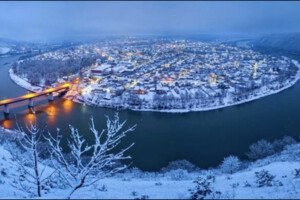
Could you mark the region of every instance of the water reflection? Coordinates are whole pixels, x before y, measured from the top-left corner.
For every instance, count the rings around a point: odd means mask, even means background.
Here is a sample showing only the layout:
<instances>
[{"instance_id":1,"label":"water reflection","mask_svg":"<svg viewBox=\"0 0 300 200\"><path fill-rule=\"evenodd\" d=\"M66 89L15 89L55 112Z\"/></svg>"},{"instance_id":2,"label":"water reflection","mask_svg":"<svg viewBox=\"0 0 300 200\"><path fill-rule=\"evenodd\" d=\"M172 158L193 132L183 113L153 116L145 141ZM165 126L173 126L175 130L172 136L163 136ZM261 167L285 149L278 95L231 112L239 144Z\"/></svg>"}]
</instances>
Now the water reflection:
<instances>
[{"instance_id":1,"label":"water reflection","mask_svg":"<svg viewBox=\"0 0 300 200\"><path fill-rule=\"evenodd\" d=\"M9 129L13 128L14 124L14 122L13 121L9 119L5 119L2 124L3 127L7 129Z\"/></svg>"},{"instance_id":2,"label":"water reflection","mask_svg":"<svg viewBox=\"0 0 300 200\"><path fill-rule=\"evenodd\" d=\"M31 113L29 113L25 115L25 122L28 124L33 123L35 119L35 114Z\"/></svg>"},{"instance_id":3,"label":"water reflection","mask_svg":"<svg viewBox=\"0 0 300 200\"><path fill-rule=\"evenodd\" d=\"M45 110L49 117L55 116L57 113L57 109L55 105L54 106L52 102L50 103L49 104L46 109L47 110Z\"/></svg>"},{"instance_id":4,"label":"water reflection","mask_svg":"<svg viewBox=\"0 0 300 200\"><path fill-rule=\"evenodd\" d=\"M62 103L63 108L66 113L68 113L72 111L73 104L74 104L71 100L65 99L64 99Z\"/></svg>"}]
</instances>

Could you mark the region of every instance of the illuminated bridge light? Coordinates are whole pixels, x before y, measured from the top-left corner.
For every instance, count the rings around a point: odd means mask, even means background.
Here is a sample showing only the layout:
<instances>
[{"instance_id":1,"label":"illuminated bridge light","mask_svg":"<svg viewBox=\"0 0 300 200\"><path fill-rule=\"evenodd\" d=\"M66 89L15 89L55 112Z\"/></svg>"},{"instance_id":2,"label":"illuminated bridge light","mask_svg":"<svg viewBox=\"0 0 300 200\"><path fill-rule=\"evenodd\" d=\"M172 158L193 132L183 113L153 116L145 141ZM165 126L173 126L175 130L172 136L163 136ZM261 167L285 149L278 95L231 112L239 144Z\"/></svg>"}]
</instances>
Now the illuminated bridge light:
<instances>
[{"instance_id":1,"label":"illuminated bridge light","mask_svg":"<svg viewBox=\"0 0 300 200\"><path fill-rule=\"evenodd\" d=\"M34 93L29 93L31 94L27 94L22 97L25 98L32 98L38 95Z\"/></svg>"},{"instance_id":2,"label":"illuminated bridge light","mask_svg":"<svg viewBox=\"0 0 300 200\"><path fill-rule=\"evenodd\" d=\"M47 92L52 92L56 89L52 88L48 88L50 89L45 89L47 90L43 91L49 93Z\"/></svg>"},{"instance_id":3,"label":"illuminated bridge light","mask_svg":"<svg viewBox=\"0 0 300 200\"><path fill-rule=\"evenodd\" d=\"M71 84L69 83L64 83L61 87L65 88L70 87Z\"/></svg>"},{"instance_id":4,"label":"illuminated bridge light","mask_svg":"<svg viewBox=\"0 0 300 200\"><path fill-rule=\"evenodd\" d=\"M11 101L11 99L7 99L0 101L0 104L5 104Z\"/></svg>"},{"instance_id":5,"label":"illuminated bridge light","mask_svg":"<svg viewBox=\"0 0 300 200\"><path fill-rule=\"evenodd\" d=\"M4 106L10 104L16 103L25 100L30 99L44 95L54 92L59 91L63 89L68 89L71 85L71 83L65 83L60 86L53 88L49 88L43 91L36 93L31 93L24 95L23 96L11 99L5 99L0 101L0 106Z\"/></svg>"}]
</instances>

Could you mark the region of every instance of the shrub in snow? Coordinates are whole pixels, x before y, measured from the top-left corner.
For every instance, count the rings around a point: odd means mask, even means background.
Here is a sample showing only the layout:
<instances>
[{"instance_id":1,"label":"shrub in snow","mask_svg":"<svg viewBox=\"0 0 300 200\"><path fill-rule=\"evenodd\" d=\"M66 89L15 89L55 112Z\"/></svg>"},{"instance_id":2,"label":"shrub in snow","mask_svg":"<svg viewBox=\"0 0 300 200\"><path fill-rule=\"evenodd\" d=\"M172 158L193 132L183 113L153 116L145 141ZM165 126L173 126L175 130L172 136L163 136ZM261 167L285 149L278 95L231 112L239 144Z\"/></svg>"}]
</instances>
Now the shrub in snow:
<instances>
[{"instance_id":1,"label":"shrub in snow","mask_svg":"<svg viewBox=\"0 0 300 200\"><path fill-rule=\"evenodd\" d=\"M196 185L195 186L193 189L189 189L190 195L190 199L197 200L195 199L200 199L211 198L216 199L216 197L221 195L221 192L217 191L213 191L213 189L211 186L211 180L206 179L201 177L197 177L195 181L192 182Z\"/></svg>"},{"instance_id":2,"label":"shrub in snow","mask_svg":"<svg viewBox=\"0 0 300 200\"><path fill-rule=\"evenodd\" d=\"M247 181L244 182L244 187L251 187L251 184Z\"/></svg>"},{"instance_id":3,"label":"shrub in snow","mask_svg":"<svg viewBox=\"0 0 300 200\"><path fill-rule=\"evenodd\" d=\"M178 181L182 180L187 179L188 175L188 171L187 170L177 169L178 170L173 170L169 172L168 172L165 174L166 176L171 178L173 180Z\"/></svg>"},{"instance_id":4,"label":"shrub in snow","mask_svg":"<svg viewBox=\"0 0 300 200\"><path fill-rule=\"evenodd\" d=\"M5 182L3 178L5 175L6 177L6 171L4 176L3 174L2 176L2 171L5 169L2 169L1 172L2 177L1 175L0 178L0 184L4 184Z\"/></svg>"},{"instance_id":5,"label":"shrub in snow","mask_svg":"<svg viewBox=\"0 0 300 200\"><path fill-rule=\"evenodd\" d=\"M213 175L208 175L207 174L206 179L212 181L210 182L215 183L216 177Z\"/></svg>"},{"instance_id":6,"label":"shrub in snow","mask_svg":"<svg viewBox=\"0 0 300 200\"><path fill-rule=\"evenodd\" d=\"M149 199L149 196L147 195L143 195L139 198L136 198L136 200L144 200Z\"/></svg>"},{"instance_id":7,"label":"shrub in snow","mask_svg":"<svg viewBox=\"0 0 300 200\"><path fill-rule=\"evenodd\" d=\"M249 146L250 151L247 153L246 154L249 158L254 160L259 159L261 159L271 155L275 153L275 151L273 145L265 140L261 140Z\"/></svg>"},{"instance_id":8,"label":"shrub in snow","mask_svg":"<svg viewBox=\"0 0 300 200\"><path fill-rule=\"evenodd\" d=\"M234 183L230 186L233 188L237 188L239 185L239 183Z\"/></svg>"},{"instance_id":9,"label":"shrub in snow","mask_svg":"<svg viewBox=\"0 0 300 200\"><path fill-rule=\"evenodd\" d=\"M286 146L286 147L283 153L287 156L288 156L291 161L300 161L300 143L295 145L290 145Z\"/></svg>"},{"instance_id":10,"label":"shrub in snow","mask_svg":"<svg viewBox=\"0 0 300 200\"><path fill-rule=\"evenodd\" d=\"M163 176L164 175L157 172L142 172L140 176L140 178L142 178L146 180L151 180L155 179L159 176Z\"/></svg>"},{"instance_id":11,"label":"shrub in snow","mask_svg":"<svg viewBox=\"0 0 300 200\"><path fill-rule=\"evenodd\" d=\"M240 169L241 163L239 159L237 158L239 157L234 156L230 156L225 158L224 159L220 167L221 167L222 172L232 174Z\"/></svg>"},{"instance_id":12,"label":"shrub in snow","mask_svg":"<svg viewBox=\"0 0 300 200\"><path fill-rule=\"evenodd\" d=\"M106 192L107 190L107 186L105 185L103 185L99 188L97 189L102 192Z\"/></svg>"},{"instance_id":13,"label":"shrub in snow","mask_svg":"<svg viewBox=\"0 0 300 200\"><path fill-rule=\"evenodd\" d=\"M1 171L1 176L5 177L7 174L6 170L4 169L6 168L2 168Z\"/></svg>"},{"instance_id":14,"label":"shrub in snow","mask_svg":"<svg viewBox=\"0 0 300 200\"><path fill-rule=\"evenodd\" d=\"M135 191L134 191L130 194L135 197L139 194Z\"/></svg>"},{"instance_id":15,"label":"shrub in snow","mask_svg":"<svg viewBox=\"0 0 300 200\"><path fill-rule=\"evenodd\" d=\"M293 137L289 136L284 136L282 140L285 145L292 145L297 143L297 142Z\"/></svg>"},{"instance_id":16,"label":"shrub in snow","mask_svg":"<svg viewBox=\"0 0 300 200\"><path fill-rule=\"evenodd\" d=\"M294 172L294 178L300 178L300 169L295 169Z\"/></svg>"},{"instance_id":17,"label":"shrub in snow","mask_svg":"<svg viewBox=\"0 0 300 200\"><path fill-rule=\"evenodd\" d=\"M265 170L262 170L258 172L255 172L256 180L256 184L257 182L258 187L262 187L266 186L270 187L274 185L275 181L274 182L275 176L270 174L269 171Z\"/></svg>"},{"instance_id":18,"label":"shrub in snow","mask_svg":"<svg viewBox=\"0 0 300 200\"><path fill-rule=\"evenodd\" d=\"M285 136L280 140L276 140L272 143L274 150L274 151L279 152L283 150L285 146L286 147L288 145L296 144L298 142L295 139L289 136Z\"/></svg>"},{"instance_id":19,"label":"shrub in snow","mask_svg":"<svg viewBox=\"0 0 300 200\"><path fill-rule=\"evenodd\" d=\"M134 167L130 169L129 168L129 173L133 176L131 177L137 178L141 178L143 176L143 172L139 169L135 167Z\"/></svg>"},{"instance_id":20,"label":"shrub in snow","mask_svg":"<svg viewBox=\"0 0 300 200\"><path fill-rule=\"evenodd\" d=\"M161 182L157 182L156 181L155 186L162 186L162 183Z\"/></svg>"},{"instance_id":21,"label":"shrub in snow","mask_svg":"<svg viewBox=\"0 0 300 200\"><path fill-rule=\"evenodd\" d=\"M188 172L192 172L200 169L194 165L193 164L186 160L179 160L177 161L173 161L169 163L167 167L163 168L162 168L161 172L164 173L165 173L169 171L180 169L187 170Z\"/></svg>"}]
</instances>

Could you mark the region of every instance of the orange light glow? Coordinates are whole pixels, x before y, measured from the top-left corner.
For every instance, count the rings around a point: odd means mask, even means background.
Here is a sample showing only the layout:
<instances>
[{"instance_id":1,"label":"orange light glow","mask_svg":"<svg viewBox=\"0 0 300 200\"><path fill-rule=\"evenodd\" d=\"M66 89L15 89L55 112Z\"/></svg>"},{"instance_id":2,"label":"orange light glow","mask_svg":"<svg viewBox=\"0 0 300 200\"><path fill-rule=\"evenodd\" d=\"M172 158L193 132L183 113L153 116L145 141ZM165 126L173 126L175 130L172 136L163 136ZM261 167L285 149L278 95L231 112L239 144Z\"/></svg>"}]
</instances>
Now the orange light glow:
<instances>
[{"instance_id":1,"label":"orange light glow","mask_svg":"<svg viewBox=\"0 0 300 200\"><path fill-rule=\"evenodd\" d=\"M29 113L25 115L25 120L27 124L33 123L35 119L35 115L31 113Z\"/></svg>"},{"instance_id":2,"label":"orange light glow","mask_svg":"<svg viewBox=\"0 0 300 200\"><path fill-rule=\"evenodd\" d=\"M57 110L56 106L55 106L52 104L51 104L47 107L46 111L49 116L55 116L57 114Z\"/></svg>"},{"instance_id":3,"label":"orange light glow","mask_svg":"<svg viewBox=\"0 0 300 200\"><path fill-rule=\"evenodd\" d=\"M174 82L174 79L170 78L165 78L164 81L167 82Z\"/></svg>"},{"instance_id":4,"label":"orange light glow","mask_svg":"<svg viewBox=\"0 0 300 200\"><path fill-rule=\"evenodd\" d=\"M71 100L65 99L67 100L64 100L62 104L64 109L66 112L70 112L71 111L73 106L73 102Z\"/></svg>"},{"instance_id":5,"label":"orange light glow","mask_svg":"<svg viewBox=\"0 0 300 200\"><path fill-rule=\"evenodd\" d=\"M12 120L5 120L4 122L3 120L2 126L7 129L9 129L13 127L13 123Z\"/></svg>"},{"instance_id":6,"label":"orange light glow","mask_svg":"<svg viewBox=\"0 0 300 200\"><path fill-rule=\"evenodd\" d=\"M80 81L79 77L76 77L75 81L74 79L74 84L76 84L80 82Z\"/></svg>"}]
</instances>

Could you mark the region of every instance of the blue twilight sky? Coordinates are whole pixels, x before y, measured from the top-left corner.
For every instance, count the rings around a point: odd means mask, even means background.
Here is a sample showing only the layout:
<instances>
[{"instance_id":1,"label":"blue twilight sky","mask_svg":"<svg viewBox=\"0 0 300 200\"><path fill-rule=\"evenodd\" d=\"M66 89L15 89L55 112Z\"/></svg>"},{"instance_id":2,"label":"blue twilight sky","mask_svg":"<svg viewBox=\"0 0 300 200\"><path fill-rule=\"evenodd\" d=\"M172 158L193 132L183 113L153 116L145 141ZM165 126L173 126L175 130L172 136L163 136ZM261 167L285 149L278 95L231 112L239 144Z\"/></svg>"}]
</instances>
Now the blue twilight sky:
<instances>
[{"instance_id":1,"label":"blue twilight sky","mask_svg":"<svg viewBox=\"0 0 300 200\"><path fill-rule=\"evenodd\" d=\"M180 2L0 2L0 37L21 40L37 40L80 37L86 36L117 35L174 34L229 34L233 33L238 34L262 34L280 32L286 32L299 31L300 27L300 2L199 2L185 2Z\"/></svg>"}]
</instances>

